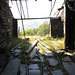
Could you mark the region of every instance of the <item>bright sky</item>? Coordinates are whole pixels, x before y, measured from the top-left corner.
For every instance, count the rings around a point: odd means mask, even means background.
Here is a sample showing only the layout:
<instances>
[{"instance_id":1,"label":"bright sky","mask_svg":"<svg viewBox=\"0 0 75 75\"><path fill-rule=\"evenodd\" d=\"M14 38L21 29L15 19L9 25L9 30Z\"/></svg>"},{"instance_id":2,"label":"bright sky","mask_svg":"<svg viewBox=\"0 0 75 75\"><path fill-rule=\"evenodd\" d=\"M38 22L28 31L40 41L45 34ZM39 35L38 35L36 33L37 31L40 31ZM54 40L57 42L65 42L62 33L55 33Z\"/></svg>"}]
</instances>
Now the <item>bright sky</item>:
<instances>
[{"instance_id":1,"label":"bright sky","mask_svg":"<svg viewBox=\"0 0 75 75\"><path fill-rule=\"evenodd\" d=\"M40 17L49 17L50 11L51 10L51 1L48 0L37 0L36 2L35 0L27 0L27 4L28 4L28 13L29 13L29 18L40 18ZM11 11L12 11L14 18L20 18L20 16L17 9L16 2L14 0L13 3L9 2L9 4L11 6ZM45 21L45 19L44 20L28 20L28 21L24 21L24 24L25 24L25 29L29 29L27 27L29 27L28 25L30 25L31 24L32 25L32 24L36 24L37 25L37 24L42 24ZM54 9L53 8L52 15L51 15L53 17L55 12L57 11L58 8L60 8L62 5L64 1L64 0L56 0L56 2L54 7ZM23 5L24 11L25 12L25 18L27 18L27 10L26 10L26 4L25 4L25 0L22 1L22 5ZM18 21L18 25L19 27L23 27L21 26L21 21ZM55 0L52 0L52 6ZM49 19L47 20L49 24ZM35 22L35 23L32 23ZM18 3L19 4L19 2ZM38 23L36 24L36 23ZM27 25L27 26L26 26Z\"/></svg>"}]
</instances>

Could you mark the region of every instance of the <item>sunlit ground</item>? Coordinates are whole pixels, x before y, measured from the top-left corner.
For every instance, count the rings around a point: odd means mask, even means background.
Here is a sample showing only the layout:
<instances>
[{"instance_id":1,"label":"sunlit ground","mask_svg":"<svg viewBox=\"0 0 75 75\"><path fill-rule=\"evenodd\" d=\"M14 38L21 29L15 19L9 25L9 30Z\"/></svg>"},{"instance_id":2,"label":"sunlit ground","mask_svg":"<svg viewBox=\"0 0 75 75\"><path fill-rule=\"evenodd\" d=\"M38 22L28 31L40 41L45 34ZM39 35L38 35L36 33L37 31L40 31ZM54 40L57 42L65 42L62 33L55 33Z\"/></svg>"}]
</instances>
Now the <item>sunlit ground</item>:
<instances>
[{"instance_id":1,"label":"sunlit ground","mask_svg":"<svg viewBox=\"0 0 75 75\"><path fill-rule=\"evenodd\" d=\"M61 49L64 49L64 38L58 39L57 38L50 40L46 38L46 39L43 39L43 37L40 36L26 36L26 38L29 38L31 45L36 39L42 39L41 41L43 42L49 46L49 50L44 48L42 45L39 44L39 48L40 48L40 53L45 54L46 51L54 51L54 50L60 50L61 51ZM18 38L14 38L12 41L15 42L12 44L12 47L16 46L16 45L22 41L21 39L25 39L25 37L24 36L19 36ZM75 52L71 53L70 52L65 52L65 54L71 56L75 55ZM20 39L19 39L20 38ZM15 39L15 40L14 39Z\"/></svg>"},{"instance_id":2,"label":"sunlit ground","mask_svg":"<svg viewBox=\"0 0 75 75\"><path fill-rule=\"evenodd\" d=\"M56 48L54 49L60 50L64 48L64 38L58 39L57 38L52 40L45 39L45 40L49 46L52 45ZM30 42L31 43L32 43L37 39L43 39L43 37L39 36L35 35L37 36L24 36L26 37L22 36L19 36L19 38L24 39L26 38L24 37L29 38Z\"/></svg>"},{"instance_id":3,"label":"sunlit ground","mask_svg":"<svg viewBox=\"0 0 75 75\"><path fill-rule=\"evenodd\" d=\"M64 49L64 38L56 40L52 40L52 42L55 47L55 49L59 50Z\"/></svg>"},{"instance_id":4,"label":"sunlit ground","mask_svg":"<svg viewBox=\"0 0 75 75\"><path fill-rule=\"evenodd\" d=\"M24 36L26 37L22 36L20 36L18 37L24 39L26 38L24 37L29 38L31 44L37 39L43 38L40 36L35 35L37 36Z\"/></svg>"}]
</instances>

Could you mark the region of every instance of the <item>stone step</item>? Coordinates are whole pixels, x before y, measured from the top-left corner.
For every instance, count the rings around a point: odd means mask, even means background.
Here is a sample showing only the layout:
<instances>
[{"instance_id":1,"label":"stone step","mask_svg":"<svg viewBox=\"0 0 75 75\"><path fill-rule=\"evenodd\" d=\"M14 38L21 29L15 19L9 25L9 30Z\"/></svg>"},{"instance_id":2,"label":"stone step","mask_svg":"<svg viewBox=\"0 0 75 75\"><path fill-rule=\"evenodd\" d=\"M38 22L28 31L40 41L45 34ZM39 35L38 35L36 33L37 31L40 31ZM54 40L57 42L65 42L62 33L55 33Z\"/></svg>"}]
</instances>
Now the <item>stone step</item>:
<instances>
[{"instance_id":1,"label":"stone step","mask_svg":"<svg viewBox=\"0 0 75 75\"><path fill-rule=\"evenodd\" d=\"M40 59L36 58L35 58L31 61L34 62L40 62Z\"/></svg>"},{"instance_id":2,"label":"stone step","mask_svg":"<svg viewBox=\"0 0 75 75\"><path fill-rule=\"evenodd\" d=\"M26 75L26 69L25 64L21 64L20 67L20 75Z\"/></svg>"},{"instance_id":3,"label":"stone step","mask_svg":"<svg viewBox=\"0 0 75 75\"><path fill-rule=\"evenodd\" d=\"M40 70L29 70L29 75L41 75Z\"/></svg>"},{"instance_id":4,"label":"stone step","mask_svg":"<svg viewBox=\"0 0 75 75\"><path fill-rule=\"evenodd\" d=\"M21 54L21 49L15 49L14 52L14 56L19 56L20 52Z\"/></svg>"},{"instance_id":5,"label":"stone step","mask_svg":"<svg viewBox=\"0 0 75 75\"><path fill-rule=\"evenodd\" d=\"M2 73L1 75L17 75L18 70L20 65L20 62L21 60L17 58L10 60L6 67Z\"/></svg>"},{"instance_id":6,"label":"stone step","mask_svg":"<svg viewBox=\"0 0 75 75\"><path fill-rule=\"evenodd\" d=\"M53 53L50 51L46 51L46 56L48 57L49 56L53 56Z\"/></svg>"},{"instance_id":7,"label":"stone step","mask_svg":"<svg viewBox=\"0 0 75 75\"><path fill-rule=\"evenodd\" d=\"M63 72L60 70L54 70L56 71L52 71L52 75L63 75Z\"/></svg>"},{"instance_id":8,"label":"stone step","mask_svg":"<svg viewBox=\"0 0 75 75\"><path fill-rule=\"evenodd\" d=\"M47 58L47 59L49 62L51 66L56 66L58 63L59 62L55 59L53 58Z\"/></svg>"},{"instance_id":9,"label":"stone step","mask_svg":"<svg viewBox=\"0 0 75 75\"><path fill-rule=\"evenodd\" d=\"M14 52L20 54L21 52L21 50L19 49L15 49Z\"/></svg>"},{"instance_id":10,"label":"stone step","mask_svg":"<svg viewBox=\"0 0 75 75\"><path fill-rule=\"evenodd\" d=\"M29 69L34 70L38 70L39 68L38 64L31 64L30 66L29 64Z\"/></svg>"}]
</instances>

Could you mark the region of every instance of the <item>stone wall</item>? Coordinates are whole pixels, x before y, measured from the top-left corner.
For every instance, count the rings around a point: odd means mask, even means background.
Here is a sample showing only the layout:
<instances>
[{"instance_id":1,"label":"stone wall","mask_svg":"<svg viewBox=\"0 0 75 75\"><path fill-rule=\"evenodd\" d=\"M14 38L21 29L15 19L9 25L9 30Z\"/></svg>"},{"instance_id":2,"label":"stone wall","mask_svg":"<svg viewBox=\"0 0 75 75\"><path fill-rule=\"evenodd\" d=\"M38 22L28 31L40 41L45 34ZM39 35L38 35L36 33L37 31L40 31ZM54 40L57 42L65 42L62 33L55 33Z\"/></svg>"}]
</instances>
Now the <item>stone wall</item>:
<instances>
[{"instance_id":1,"label":"stone wall","mask_svg":"<svg viewBox=\"0 0 75 75\"><path fill-rule=\"evenodd\" d=\"M12 19L13 20L12 14L9 7L8 3L4 0L0 0L0 48L5 49L10 47L11 43L11 40L10 42L12 35L13 30L12 32L13 29L12 28L13 23Z\"/></svg>"},{"instance_id":2,"label":"stone wall","mask_svg":"<svg viewBox=\"0 0 75 75\"><path fill-rule=\"evenodd\" d=\"M3 68L6 64L8 61L8 57L6 56L6 52L11 46L11 38L13 37L12 32L13 34L13 17L8 4L6 1L7 0L0 0L0 68Z\"/></svg>"},{"instance_id":3,"label":"stone wall","mask_svg":"<svg viewBox=\"0 0 75 75\"><path fill-rule=\"evenodd\" d=\"M51 36L57 38L55 37L59 38L63 37L63 22L62 22L60 17L56 18L51 18Z\"/></svg>"}]
</instances>

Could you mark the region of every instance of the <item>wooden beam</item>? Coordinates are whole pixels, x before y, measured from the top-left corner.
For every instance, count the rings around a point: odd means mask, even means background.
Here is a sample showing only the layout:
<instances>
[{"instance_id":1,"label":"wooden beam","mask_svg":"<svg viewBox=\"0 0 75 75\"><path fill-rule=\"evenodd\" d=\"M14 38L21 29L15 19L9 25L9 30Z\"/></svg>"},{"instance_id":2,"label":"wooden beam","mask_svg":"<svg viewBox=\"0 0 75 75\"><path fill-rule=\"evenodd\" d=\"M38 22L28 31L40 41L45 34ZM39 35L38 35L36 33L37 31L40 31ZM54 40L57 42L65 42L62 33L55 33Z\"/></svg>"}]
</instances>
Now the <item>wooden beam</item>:
<instances>
[{"instance_id":1,"label":"wooden beam","mask_svg":"<svg viewBox=\"0 0 75 75\"><path fill-rule=\"evenodd\" d=\"M15 19L20 20L29 20L40 19L50 19L50 17L43 17L41 18L21 18L23 19L19 18L15 18Z\"/></svg>"},{"instance_id":2,"label":"wooden beam","mask_svg":"<svg viewBox=\"0 0 75 75\"><path fill-rule=\"evenodd\" d=\"M26 54L30 53L32 49L36 46L39 40L37 40L39 39L35 40L33 44L28 48L29 49L25 51L25 55Z\"/></svg>"}]
</instances>

